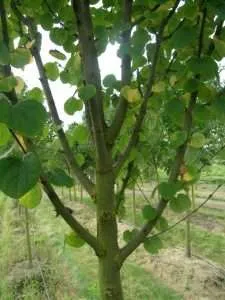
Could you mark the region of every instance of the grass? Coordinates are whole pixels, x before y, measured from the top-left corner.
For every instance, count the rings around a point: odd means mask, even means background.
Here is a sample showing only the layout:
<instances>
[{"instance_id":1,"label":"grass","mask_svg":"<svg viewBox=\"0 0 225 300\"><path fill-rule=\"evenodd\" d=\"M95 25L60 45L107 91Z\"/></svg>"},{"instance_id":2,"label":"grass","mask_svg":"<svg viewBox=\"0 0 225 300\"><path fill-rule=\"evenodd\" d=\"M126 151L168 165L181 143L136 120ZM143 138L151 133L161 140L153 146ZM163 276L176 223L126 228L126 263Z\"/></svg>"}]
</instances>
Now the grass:
<instances>
[{"instance_id":1,"label":"grass","mask_svg":"<svg viewBox=\"0 0 225 300\"><path fill-rule=\"evenodd\" d=\"M192 238L192 249L194 253L205 257L222 265L225 265L225 235L210 232L192 224L191 226ZM185 247L185 223L180 223L177 227L170 231L166 233L161 235L162 240L165 248L174 247ZM207 208L201 208L200 213L206 215L208 215L216 219L218 223L224 224L225 216L224 211L216 209ZM146 204L141 196L136 196L136 207L137 213L136 218L137 226L141 226L145 221L142 216L141 211L142 207ZM126 212L124 217L124 221L132 225L133 221L132 200L127 198L126 205ZM172 224L176 222L182 215L167 212L168 215L167 220ZM90 206L93 210L95 205L94 204L89 197L84 197L83 202Z\"/></svg>"},{"instance_id":2,"label":"grass","mask_svg":"<svg viewBox=\"0 0 225 300\"><path fill-rule=\"evenodd\" d=\"M70 229L60 218L56 218L53 209L47 202L43 201L41 205L35 210L30 212L32 221L31 230L31 238L34 254L42 257L46 262L48 270L46 278L49 293L52 299L60 299L68 300L72 299L83 300L95 300L100 299L99 294L97 276L97 260L92 250L86 245L79 249L70 248L69 246L64 246L64 233ZM35 280L24 285L19 292L7 285L7 275L17 262L27 259L25 243L25 236L23 230L23 218L17 214L17 209L12 206L11 200L7 200L4 204L0 199L1 228L0 239L1 254L0 259L0 274L1 278L0 285L0 299L5 300L9 300L16 299L16 296L20 295L21 299L34 300L46 299L44 292ZM143 300L151 298L158 300L169 299L182 299L182 296L179 295L160 281L156 279L148 272L137 265L129 262L124 267L122 271L122 275L126 300L143 299Z\"/></svg>"},{"instance_id":3,"label":"grass","mask_svg":"<svg viewBox=\"0 0 225 300\"><path fill-rule=\"evenodd\" d=\"M202 229L192 224L191 226L192 240L192 248L194 253L204 256L220 264L225 265L225 235L221 234L212 233ZM161 235L160 239L161 237L165 248L173 247L185 247L185 223L183 222L177 226L173 229ZM201 212L206 215L210 212L211 216L219 219L219 223L221 220L225 220L225 216L224 211L217 210L213 209L204 208ZM136 220L137 222L137 226L141 226L144 222L144 220L141 213L141 209L144 203L142 199L139 196L136 200L137 204L137 215ZM133 223L133 219L131 201L127 201L126 210L125 220L131 224ZM183 215L177 215L167 212L168 216L167 220L172 224L176 222Z\"/></svg>"},{"instance_id":4,"label":"grass","mask_svg":"<svg viewBox=\"0 0 225 300\"><path fill-rule=\"evenodd\" d=\"M39 228L42 232L45 228L45 224L48 218L48 222L52 227L47 229L50 231L55 232L49 241L58 251L61 260L63 260L70 272L71 277L73 280L73 286L76 291L76 299L82 299L95 300L99 299L99 294L97 276L98 269L97 260L92 250L86 245L79 249L74 249L67 246L64 249L62 242L64 233L69 229L62 221L57 219L54 217L49 220L49 215L50 213L45 207L44 212L41 210L38 212L42 214L42 219ZM132 263L126 263L123 269L122 273L125 295L126 300L147 299L152 298L157 300L170 299L182 299L182 297L178 295L172 290L154 278L151 274L140 267Z\"/></svg>"},{"instance_id":5,"label":"grass","mask_svg":"<svg viewBox=\"0 0 225 300\"><path fill-rule=\"evenodd\" d=\"M47 201L42 201L41 205L31 213L32 223L32 243L38 255L46 259L50 273L48 283L49 290L54 299L58 299L99 300L99 293L97 279L97 261L92 250L86 245L80 249L74 249L64 245L64 233L68 232L69 228L60 218L56 218L53 208L49 205ZM26 258L26 248L24 245L25 237L23 230L15 231L16 228L23 228L23 222L18 217L17 212L10 201L5 202L0 200L1 229L0 236L0 275L2 279L0 282L0 299L7 300L14 299L13 290L8 287L6 277L8 272L15 263ZM126 300L143 299L143 300L154 299L158 300L169 299L184 299L179 295L156 278L149 272L130 260L123 266L122 275ZM221 234L210 233L192 225L192 245L194 253L204 256L220 264L224 264L225 259L225 237ZM161 236L165 247L183 247L185 243L185 225L181 224L173 230ZM44 299L43 291L41 292L35 282L25 285L21 292L23 299L28 299L33 300L40 299ZM215 209L203 208L201 214L209 215L223 222L225 218L224 212ZM142 198L137 195L137 221L138 225L143 224L143 219L141 213L141 209L144 203ZM126 205L125 221L132 225L133 219L131 201L129 198ZM90 214L95 205L89 198L84 197L83 202L89 205ZM180 216L170 215L174 221Z\"/></svg>"}]
</instances>

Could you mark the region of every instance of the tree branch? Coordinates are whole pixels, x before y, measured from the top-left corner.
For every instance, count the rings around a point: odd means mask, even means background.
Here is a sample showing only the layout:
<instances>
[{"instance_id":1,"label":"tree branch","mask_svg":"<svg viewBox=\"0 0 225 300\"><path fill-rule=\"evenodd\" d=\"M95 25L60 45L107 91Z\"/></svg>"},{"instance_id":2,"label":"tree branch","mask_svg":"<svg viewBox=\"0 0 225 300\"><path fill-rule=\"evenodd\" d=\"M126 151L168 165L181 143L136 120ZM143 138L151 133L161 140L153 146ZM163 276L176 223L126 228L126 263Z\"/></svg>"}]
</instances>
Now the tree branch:
<instances>
[{"instance_id":1,"label":"tree branch","mask_svg":"<svg viewBox=\"0 0 225 300\"><path fill-rule=\"evenodd\" d=\"M159 56L162 40L163 42L163 36L164 30L170 19L172 17L176 10L181 0L177 0L168 15L161 22L158 34L156 36L156 43L155 50L152 63L149 68L150 68L150 75L148 80L146 89L142 103L137 118L135 126L127 147L118 160L114 168L115 176L117 176L124 163L129 156L131 151L133 147L137 145L139 137L139 134L146 114L147 108L148 100L152 93L152 88L154 83L156 72L157 64Z\"/></svg>"},{"instance_id":2,"label":"tree branch","mask_svg":"<svg viewBox=\"0 0 225 300\"><path fill-rule=\"evenodd\" d=\"M96 238L90 233L78 222L74 216L72 216L70 210L66 207L64 205L59 198L56 192L43 175L41 175L40 179L44 189L50 200L55 208L57 213L62 216L62 217L69 226L80 235L80 237L86 241L95 251L97 256L102 256L103 252ZM23 153L27 153L27 149L29 150L30 147L34 148L31 140L24 140L26 146L23 145L13 130L9 130ZM3 1L0 1L1 19L6 19ZM4 42L7 44L9 40L8 31L6 30L4 36ZM4 75L6 76L8 75L7 70L10 70L10 76L11 74L11 68L9 64L8 67L5 71ZM6 26L3 30L7 29L7 21L5 22ZM13 100L17 103L18 101L17 97ZM11 98L9 98L13 105L15 104ZM5 37L8 37L8 39L5 40Z\"/></svg>"},{"instance_id":3,"label":"tree branch","mask_svg":"<svg viewBox=\"0 0 225 300\"><path fill-rule=\"evenodd\" d=\"M90 114L95 144L96 148L97 160L96 159L98 169L104 172L106 168L109 168L108 164L109 162L108 155L108 151L106 146L105 137L105 122L103 108L103 96L101 88L101 80L99 67L98 62L98 57L94 39L94 34L91 14L90 13L89 0L72 0L72 6L76 19L79 37L81 55L83 62L84 75L86 84L93 84L96 88L96 94L93 98L89 100L87 104Z\"/></svg>"},{"instance_id":4,"label":"tree branch","mask_svg":"<svg viewBox=\"0 0 225 300\"><path fill-rule=\"evenodd\" d=\"M170 171L168 182L172 183L176 181L179 175L180 171L180 167L182 166L186 149L192 126L192 114L194 107L196 103L198 92L193 92L191 96L190 102L185 114L184 128L187 133L187 138L183 145L180 146L177 150L175 161ZM162 214L167 205L168 201L162 198L159 202L156 209L156 216L154 220L147 222L135 236L126 246L121 249L120 256L120 265L122 266L123 262L144 240L152 230L156 224L159 218ZM206 17L206 9L204 12L200 26L200 31L198 43L198 54L200 57L203 50L203 43L202 39L204 38L204 29Z\"/></svg>"},{"instance_id":5,"label":"tree branch","mask_svg":"<svg viewBox=\"0 0 225 300\"><path fill-rule=\"evenodd\" d=\"M49 84L45 71L44 66L40 54L40 34L34 25L31 20L23 16L18 9L14 1L12 1L11 4L13 10L18 19L27 26L30 32L31 36L31 40L36 40L32 48L31 47L31 52L34 57L39 73L41 82L47 101L50 112L54 122L56 126L57 133L63 149L67 160L71 167L72 172L73 176L77 177L87 191L90 196L93 197L95 196L94 185L83 172L79 166L76 160L70 147L65 133L62 126L62 123L59 117L55 103Z\"/></svg>"},{"instance_id":6,"label":"tree branch","mask_svg":"<svg viewBox=\"0 0 225 300\"><path fill-rule=\"evenodd\" d=\"M0 3L0 11L1 23L2 35L4 43L10 53L10 42L8 32L8 25L6 17L6 12L4 2L4 0L1 0ZM15 104L17 100L16 94L15 90L12 90L12 91L5 93L11 100L13 104ZM4 65L3 67L3 71L6 77L10 76L12 75L11 66L9 65Z\"/></svg>"},{"instance_id":7,"label":"tree branch","mask_svg":"<svg viewBox=\"0 0 225 300\"><path fill-rule=\"evenodd\" d=\"M187 214L182 218L172 225L170 226L166 229L156 234L154 234L150 236L151 238L160 236L160 235L165 233L176 227L178 225L184 221L195 213L209 201L215 194L224 184L224 183L218 185L217 186L213 192L197 207L191 211L191 212Z\"/></svg>"},{"instance_id":8,"label":"tree branch","mask_svg":"<svg viewBox=\"0 0 225 300\"><path fill-rule=\"evenodd\" d=\"M133 161L129 163L127 168L127 172L125 176L122 181L122 185L119 191L116 195L117 202L116 203L116 213L118 213L121 203L122 202L124 198L124 194L125 190L126 189L132 174L132 172L134 165L134 161Z\"/></svg>"},{"instance_id":9,"label":"tree branch","mask_svg":"<svg viewBox=\"0 0 225 300\"><path fill-rule=\"evenodd\" d=\"M122 127L126 114L128 107L127 100L121 97L117 106L114 118L110 127L107 132L107 141L111 148L112 147ZM130 44L131 26L130 27L131 21L133 0L122 0L122 12L123 24L126 28L123 32L121 36L121 47L129 48ZM125 53L122 57L121 70L121 80L122 86L129 85L131 80L132 75L131 64L131 57L129 53Z\"/></svg>"},{"instance_id":10,"label":"tree branch","mask_svg":"<svg viewBox=\"0 0 225 300\"><path fill-rule=\"evenodd\" d=\"M181 23L178 23L178 24L171 33L166 36L164 36L163 40L165 41L170 39L177 31L178 30L182 27L185 21L185 17L184 19L179 22Z\"/></svg>"},{"instance_id":11,"label":"tree branch","mask_svg":"<svg viewBox=\"0 0 225 300\"><path fill-rule=\"evenodd\" d=\"M96 238L86 229L81 225L71 213L67 207L63 204L57 194L53 188L49 183L42 175L40 179L44 189L50 200L55 208L57 214L59 214L74 231L83 239L94 249L97 256L99 256L103 255L103 250L100 246Z\"/></svg>"}]
</instances>

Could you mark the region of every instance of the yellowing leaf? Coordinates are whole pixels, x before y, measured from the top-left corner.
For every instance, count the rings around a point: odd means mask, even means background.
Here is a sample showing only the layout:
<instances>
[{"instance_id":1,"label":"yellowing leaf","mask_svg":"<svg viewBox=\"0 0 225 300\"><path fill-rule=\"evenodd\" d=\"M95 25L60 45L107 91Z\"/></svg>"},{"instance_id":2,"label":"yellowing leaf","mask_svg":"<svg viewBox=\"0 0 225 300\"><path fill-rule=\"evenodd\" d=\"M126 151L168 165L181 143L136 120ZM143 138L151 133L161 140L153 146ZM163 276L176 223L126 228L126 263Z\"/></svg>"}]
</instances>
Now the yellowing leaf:
<instances>
[{"instance_id":1,"label":"yellowing leaf","mask_svg":"<svg viewBox=\"0 0 225 300\"><path fill-rule=\"evenodd\" d=\"M140 93L137 88L132 88L129 86L125 86L121 89L121 93L122 97L123 97L130 103L139 103L141 101L141 97Z\"/></svg>"},{"instance_id":2,"label":"yellowing leaf","mask_svg":"<svg viewBox=\"0 0 225 300\"><path fill-rule=\"evenodd\" d=\"M187 107L189 103L191 95L190 93L186 93L182 95L181 98L182 99L184 104L185 104L185 107Z\"/></svg>"},{"instance_id":3,"label":"yellowing leaf","mask_svg":"<svg viewBox=\"0 0 225 300\"><path fill-rule=\"evenodd\" d=\"M40 186L40 184L36 184L34 187L23 196L19 199L20 204L26 208L32 209L39 205L42 197L42 190Z\"/></svg>"},{"instance_id":4,"label":"yellowing leaf","mask_svg":"<svg viewBox=\"0 0 225 300\"><path fill-rule=\"evenodd\" d=\"M35 40L31 40L33 41L28 41L25 46L27 49L31 49L33 46L35 42Z\"/></svg>"},{"instance_id":5,"label":"yellowing leaf","mask_svg":"<svg viewBox=\"0 0 225 300\"><path fill-rule=\"evenodd\" d=\"M17 94L19 94L23 91L25 84L22 78L18 76L16 76L17 84L15 87L15 90Z\"/></svg>"},{"instance_id":6,"label":"yellowing leaf","mask_svg":"<svg viewBox=\"0 0 225 300\"><path fill-rule=\"evenodd\" d=\"M182 177L183 181L188 182L193 180L193 177L189 172L185 172L183 175L183 179Z\"/></svg>"},{"instance_id":7,"label":"yellowing leaf","mask_svg":"<svg viewBox=\"0 0 225 300\"><path fill-rule=\"evenodd\" d=\"M6 125L2 123L0 123L0 146L2 146L6 144L7 144L10 139L11 136L9 131Z\"/></svg>"},{"instance_id":8,"label":"yellowing leaf","mask_svg":"<svg viewBox=\"0 0 225 300\"><path fill-rule=\"evenodd\" d=\"M204 147L204 145L206 141L205 137L202 133L198 132L197 132L192 135L190 143L191 147L196 148L201 148L203 145Z\"/></svg>"},{"instance_id":9,"label":"yellowing leaf","mask_svg":"<svg viewBox=\"0 0 225 300\"><path fill-rule=\"evenodd\" d=\"M174 86L175 85L177 81L177 77L174 75L172 75L169 80L171 86Z\"/></svg>"},{"instance_id":10,"label":"yellowing leaf","mask_svg":"<svg viewBox=\"0 0 225 300\"><path fill-rule=\"evenodd\" d=\"M152 91L156 93L159 93L164 91L165 89L165 82L161 81L159 81L159 82L153 85Z\"/></svg>"}]
</instances>

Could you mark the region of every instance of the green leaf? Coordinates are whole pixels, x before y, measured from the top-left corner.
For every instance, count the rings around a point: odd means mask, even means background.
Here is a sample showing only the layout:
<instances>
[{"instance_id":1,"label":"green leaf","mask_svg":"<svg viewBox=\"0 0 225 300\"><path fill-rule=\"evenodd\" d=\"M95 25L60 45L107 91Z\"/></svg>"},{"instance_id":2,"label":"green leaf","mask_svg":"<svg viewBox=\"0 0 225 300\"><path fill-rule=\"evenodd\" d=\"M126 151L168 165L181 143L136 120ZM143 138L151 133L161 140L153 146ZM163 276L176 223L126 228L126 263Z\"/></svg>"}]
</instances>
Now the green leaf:
<instances>
[{"instance_id":1,"label":"green leaf","mask_svg":"<svg viewBox=\"0 0 225 300\"><path fill-rule=\"evenodd\" d=\"M151 205L147 205L143 208L142 213L144 218L150 221L154 220L156 218L157 214L155 207L154 209Z\"/></svg>"},{"instance_id":2,"label":"green leaf","mask_svg":"<svg viewBox=\"0 0 225 300\"><path fill-rule=\"evenodd\" d=\"M188 25L184 25L179 28L172 37L171 40L173 47L179 49L179 48L183 48L190 45L192 42L196 40L197 33L195 28L190 24L191 25L186 24Z\"/></svg>"},{"instance_id":3,"label":"green leaf","mask_svg":"<svg viewBox=\"0 0 225 300\"><path fill-rule=\"evenodd\" d=\"M30 63L32 58L32 57L29 50L25 48L18 48L12 52L11 57L11 63L14 67L19 68L23 68L25 65Z\"/></svg>"},{"instance_id":4,"label":"green leaf","mask_svg":"<svg viewBox=\"0 0 225 300\"><path fill-rule=\"evenodd\" d=\"M40 8L42 4L42 0L34 0L36 1L28 0L23 0L23 4L24 6L29 8L32 9L40 9Z\"/></svg>"},{"instance_id":5,"label":"green leaf","mask_svg":"<svg viewBox=\"0 0 225 300\"><path fill-rule=\"evenodd\" d=\"M0 42L0 65L8 65L10 62L10 55L8 49L5 44L1 41Z\"/></svg>"},{"instance_id":6,"label":"green leaf","mask_svg":"<svg viewBox=\"0 0 225 300\"><path fill-rule=\"evenodd\" d=\"M191 207L191 202L189 198L186 194L178 194L177 197L173 198L169 203L170 208L175 212L180 213L184 212L185 211Z\"/></svg>"},{"instance_id":7,"label":"green leaf","mask_svg":"<svg viewBox=\"0 0 225 300\"><path fill-rule=\"evenodd\" d=\"M87 84L87 85L80 88L79 91L79 96L82 100L86 101L91 99L92 98L96 95L96 87L92 84Z\"/></svg>"},{"instance_id":8,"label":"green leaf","mask_svg":"<svg viewBox=\"0 0 225 300\"><path fill-rule=\"evenodd\" d=\"M69 97L71 98L67 99L64 105L64 109L67 114L72 115L76 112L82 110L83 108L83 101L79 99L73 98L75 97Z\"/></svg>"},{"instance_id":9,"label":"green leaf","mask_svg":"<svg viewBox=\"0 0 225 300\"><path fill-rule=\"evenodd\" d=\"M16 157L12 157L4 158L0 160L0 188L4 193L10 197L17 199L21 197L29 191L37 182L41 172L41 168L40 163L37 157L33 153L29 153L24 155L23 159Z\"/></svg>"},{"instance_id":10,"label":"green leaf","mask_svg":"<svg viewBox=\"0 0 225 300\"><path fill-rule=\"evenodd\" d=\"M85 160L84 156L80 153L79 153L75 155L76 160L79 166L82 166L84 164Z\"/></svg>"},{"instance_id":11,"label":"green leaf","mask_svg":"<svg viewBox=\"0 0 225 300\"><path fill-rule=\"evenodd\" d=\"M152 91L155 93L160 93L164 91L166 87L166 85L164 81L160 81L156 83L155 83L152 88Z\"/></svg>"},{"instance_id":12,"label":"green leaf","mask_svg":"<svg viewBox=\"0 0 225 300\"><path fill-rule=\"evenodd\" d=\"M0 92L9 92L13 90L13 88L15 88L17 84L17 82L16 78L12 76L7 76L9 77L5 77L1 79L0 80Z\"/></svg>"},{"instance_id":13,"label":"green leaf","mask_svg":"<svg viewBox=\"0 0 225 300\"><path fill-rule=\"evenodd\" d=\"M166 110L165 112L168 117L175 123L180 125L181 123L183 126L183 120L184 116L185 106L183 102L179 99L173 99L169 101L166 106Z\"/></svg>"},{"instance_id":14,"label":"green leaf","mask_svg":"<svg viewBox=\"0 0 225 300\"><path fill-rule=\"evenodd\" d=\"M121 93L120 91L122 97L124 97L129 103L133 104L140 103L141 99L141 96L139 90L136 88L132 88L129 86L124 86L123 88L122 86Z\"/></svg>"},{"instance_id":15,"label":"green leaf","mask_svg":"<svg viewBox=\"0 0 225 300\"><path fill-rule=\"evenodd\" d=\"M117 81L116 77L112 74L110 74L106 76L103 81L103 85L106 87L110 88L114 88L115 85Z\"/></svg>"},{"instance_id":16,"label":"green leaf","mask_svg":"<svg viewBox=\"0 0 225 300\"><path fill-rule=\"evenodd\" d=\"M190 145L191 147L195 148L199 148L203 147L206 142L206 138L205 137L202 133L198 132L197 132L193 134L191 138Z\"/></svg>"},{"instance_id":17,"label":"green leaf","mask_svg":"<svg viewBox=\"0 0 225 300\"><path fill-rule=\"evenodd\" d=\"M55 168L55 169L47 173L48 180L54 185L57 186L65 186L69 188L73 186L74 184L74 179L68 175L67 174L64 170L59 168Z\"/></svg>"},{"instance_id":18,"label":"green leaf","mask_svg":"<svg viewBox=\"0 0 225 300\"><path fill-rule=\"evenodd\" d=\"M171 183L163 182L159 184L158 189L160 194L163 199L169 200L174 196L177 191L177 185L175 183Z\"/></svg>"},{"instance_id":19,"label":"green leaf","mask_svg":"<svg viewBox=\"0 0 225 300\"><path fill-rule=\"evenodd\" d=\"M42 102L44 99L43 93L41 89L37 87L36 87L32 89L26 93L26 98L30 100L34 100L40 102Z\"/></svg>"},{"instance_id":20,"label":"green leaf","mask_svg":"<svg viewBox=\"0 0 225 300\"><path fill-rule=\"evenodd\" d=\"M144 246L145 250L151 254L157 254L159 250L163 247L162 241L157 237L153 237L151 238L152 237L145 239L144 244Z\"/></svg>"},{"instance_id":21,"label":"green leaf","mask_svg":"<svg viewBox=\"0 0 225 300\"><path fill-rule=\"evenodd\" d=\"M59 45L63 45L66 41L68 37L68 31L63 28L53 28L50 32L50 38L55 44Z\"/></svg>"},{"instance_id":22,"label":"green leaf","mask_svg":"<svg viewBox=\"0 0 225 300\"><path fill-rule=\"evenodd\" d=\"M11 106L8 99L5 95L0 93L0 121L1 123L5 123L8 124L10 116Z\"/></svg>"},{"instance_id":23,"label":"green leaf","mask_svg":"<svg viewBox=\"0 0 225 300\"><path fill-rule=\"evenodd\" d=\"M75 141L81 144L85 144L88 140L89 135L89 131L88 131L87 127L81 124L75 127L73 131L72 136L73 141Z\"/></svg>"},{"instance_id":24,"label":"green leaf","mask_svg":"<svg viewBox=\"0 0 225 300\"><path fill-rule=\"evenodd\" d=\"M36 207L40 204L42 196L42 190L40 184L38 183L29 191L19 199L20 204L26 208L31 209Z\"/></svg>"},{"instance_id":25,"label":"green leaf","mask_svg":"<svg viewBox=\"0 0 225 300\"><path fill-rule=\"evenodd\" d=\"M225 55L225 43L224 41L214 37L213 41L214 41L216 56L215 58L219 60L223 59Z\"/></svg>"},{"instance_id":26,"label":"green leaf","mask_svg":"<svg viewBox=\"0 0 225 300\"><path fill-rule=\"evenodd\" d=\"M193 183L192 184L199 180L200 174L200 172L198 166L194 165L189 165L187 166L186 167L186 171L183 176L183 180L184 182L188 182L189 184Z\"/></svg>"},{"instance_id":27,"label":"green leaf","mask_svg":"<svg viewBox=\"0 0 225 300\"><path fill-rule=\"evenodd\" d=\"M9 127L10 127L15 130L28 137L31 137L36 136L41 134L45 123L47 119L47 114L45 109L43 105L37 101L31 100L29 101L20 102L12 107L11 116L9 123Z\"/></svg>"},{"instance_id":28,"label":"green leaf","mask_svg":"<svg viewBox=\"0 0 225 300\"><path fill-rule=\"evenodd\" d=\"M155 226L158 231L164 231L168 228L168 224L167 220L163 217L160 217L157 222Z\"/></svg>"},{"instance_id":29,"label":"green leaf","mask_svg":"<svg viewBox=\"0 0 225 300\"><path fill-rule=\"evenodd\" d=\"M132 229L134 230L127 230L123 232L123 237L124 241L128 243L137 233L139 231L136 229Z\"/></svg>"},{"instance_id":30,"label":"green leaf","mask_svg":"<svg viewBox=\"0 0 225 300\"><path fill-rule=\"evenodd\" d=\"M208 56L204 56L200 58L198 57L193 57L188 60L187 65L188 69L195 74L199 74L200 75L202 79L210 79L214 78L217 74L218 70L218 66L216 62L210 57Z\"/></svg>"},{"instance_id":31,"label":"green leaf","mask_svg":"<svg viewBox=\"0 0 225 300\"><path fill-rule=\"evenodd\" d=\"M53 81L57 80L57 79L59 76L59 72L58 68L57 63L49 62L50 63L46 63L44 66L46 74L47 78Z\"/></svg>"},{"instance_id":32,"label":"green leaf","mask_svg":"<svg viewBox=\"0 0 225 300\"><path fill-rule=\"evenodd\" d=\"M53 17L50 12L48 12L40 16L39 20L41 25L42 26L44 30L50 30L52 27L54 22Z\"/></svg>"},{"instance_id":33,"label":"green leaf","mask_svg":"<svg viewBox=\"0 0 225 300\"><path fill-rule=\"evenodd\" d=\"M65 240L64 238L65 243L72 247L78 248L82 247L85 243L85 241L84 240L80 238L78 234L74 232L72 232L68 234L65 234Z\"/></svg>"},{"instance_id":34,"label":"green leaf","mask_svg":"<svg viewBox=\"0 0 225 300\"><path fill-rule=\"evenodd\" d=\"M177 131L172 134L170 139L171 143L174 148L178 148L179 146L183 145L186 140L187 136L187 135L185 131Z\"/></svg>"},{"instance_id":35,"label":"green leaf","mask_svg":"<svg viewBox=\"0 0 225 300\"><path fill-rule=\"evenodd\" d=\"M8 129L5 124L0 123L0 146L2 146L8 143L10 139L11 135Z\"/></svg>"},{"instance_id":36,"label":"green leaf","mask_svg":"<svg viewBox=\"0 0 225 300\"><path fill-rule=\"evenodd\" d=\"M65 60L66 58L65 54L64 54L61 52L57 50L51 50L50 49L49 54L55 58L59 59L60 60Z\"/></svg>"},{"instance_id":37,"label":"green leaf","mask_svg":"<svg viewBox=\"0 0 225 300\"><path fill-rule=\"evenodd\" d=\"M200 83L199 82L197 79L191 78L192 79L188 79L185 83L184 86L184 90L187 92L191 93L197 91Z\"/></svg>"}]
</instances>

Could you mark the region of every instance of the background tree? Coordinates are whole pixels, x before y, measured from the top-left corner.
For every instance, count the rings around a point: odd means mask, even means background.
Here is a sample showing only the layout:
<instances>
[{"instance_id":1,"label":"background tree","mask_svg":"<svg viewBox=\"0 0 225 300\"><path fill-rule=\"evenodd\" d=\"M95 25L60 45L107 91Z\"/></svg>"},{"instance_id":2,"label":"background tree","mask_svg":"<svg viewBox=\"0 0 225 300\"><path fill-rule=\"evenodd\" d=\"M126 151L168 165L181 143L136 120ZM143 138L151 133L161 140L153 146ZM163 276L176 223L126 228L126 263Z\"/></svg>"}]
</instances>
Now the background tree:
<instances>
[{"instance_id":1,"label":"background tree","mask_svg":"<svg viewBox=\"0 0 225 300\"><path fill-rule=\"evenodd\" d=\"M225 55L224 29L223 25L225 5L222 0L193 0L186 1L156 0L152 1L126 0L119 1L63 0L56 1L50 0L16 0L8 1L0 0L1 21L0 46L1 77L0 82L0 122L6 125L3 130L8 130L22 151L19 156L8 155L0 160L0 189L10 197L19 198L26 196L27 201L33 201L34 189L40 189L40 183L56 211L68 224L73 231L67 238L67 242L75 246L85 241L93 248L99 262L99 280L101 299L123 300L120 270L128 256L141 244L151 253L155 253L162 245L158 236L151 235L152 231L157 223L163 220L162 215L167 205L176 212L182 212L190 208L191 202L188 195L189 186L199 178L200 171L190 158L194 149L200 149L204 146L206 137L203 129L212 119L224 114L224 93L213 84L218 76L218 63ZM170 143L170 161L161 154L166 165L168 177L166 181L157 185L160 197L156 206L147 205L142 209L146 222L143 227L126 235L126 245L119 248L118 241L117 214L120 197L116 197L114 187L116 180L124 172L132 172L132 162L138 159L137 151L139 143L144 143L147 137L146 130L155 130L149 127L149 119L152 123L154 113L162 125L164 140L160 140L159 146L164 148L164 143ZM78 179L96 204L97 236L88 232L65 205L51 184L53 180L51 165L47 166L37 148L36 140L41 134L48 118L54 123L54 128L63 154L74 178ZM79 134L78 144L88 138L92 144L95 174L94 181L82 167L79 158L81 149L71 147L69 135L64 129L49 84L49 80L55 81L59 77L62 82L76 87L77 93L65 102L65 110L71 114L79 110L84 105L86 123L77 126L89 134ZM26 64L30 62L32 56L36 64L44 96L48 107L49 115L41 103L39 90L28 91L24 97L18 87L22 85L20 80L13 75L12 67L23 69ZM105 51L109 42L119 44L118 56L121 60L121 79L117 80L114 75L109 73L102 81L98 63L98 56ZM50 51L56 62L43 63L40 51L42 47L42 28L49 32L50 40L63 48ZM130 180L123 180L123 191L127 186ZM66 60L65 64L59 64L59 60Z\"/></svg>"}]
</instances>

